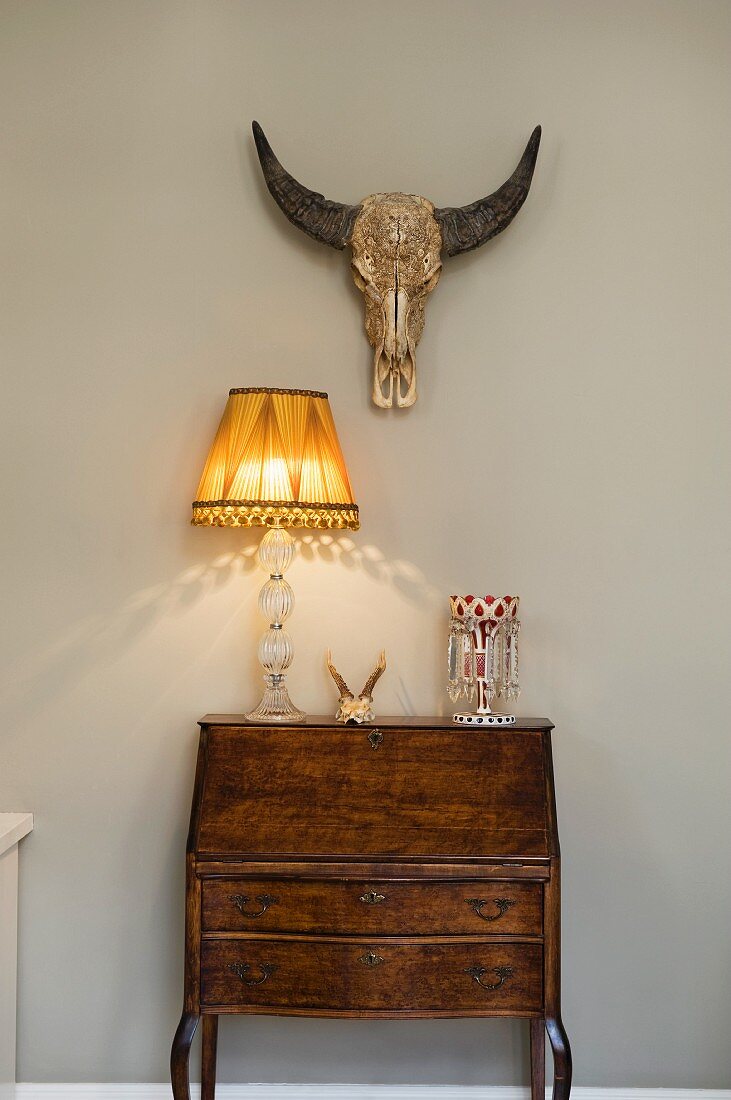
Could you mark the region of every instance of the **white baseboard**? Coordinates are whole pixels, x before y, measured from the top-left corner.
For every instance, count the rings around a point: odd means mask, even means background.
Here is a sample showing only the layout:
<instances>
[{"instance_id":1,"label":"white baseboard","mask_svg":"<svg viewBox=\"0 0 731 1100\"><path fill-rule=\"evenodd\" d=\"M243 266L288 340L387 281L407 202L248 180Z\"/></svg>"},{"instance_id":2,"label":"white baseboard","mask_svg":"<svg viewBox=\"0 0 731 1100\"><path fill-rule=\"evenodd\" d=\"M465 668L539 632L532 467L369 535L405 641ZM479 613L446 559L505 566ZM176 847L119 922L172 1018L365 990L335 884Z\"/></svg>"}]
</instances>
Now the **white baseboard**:
<instances>
[{"instance_id":1,"label":"white baseboard","mask_svg":"<svg viewBox=\"0 0 731 1100\"><path fill-rule=\"evenodd\" d=\"M217 1100L529 1100L528 1088L491 1086L481 1087L390 1085L249 1084L245 1085L219 1084L216 1090ZM131 1084L23 1083L17 1085L17 1100L133 1100L171 1100L170 1084ZM574 1087L570 1100L731 1100L731 1090ZM192 1100L199 1100L199 1085L191 1085Z\"/></svg>"}]
</instances>

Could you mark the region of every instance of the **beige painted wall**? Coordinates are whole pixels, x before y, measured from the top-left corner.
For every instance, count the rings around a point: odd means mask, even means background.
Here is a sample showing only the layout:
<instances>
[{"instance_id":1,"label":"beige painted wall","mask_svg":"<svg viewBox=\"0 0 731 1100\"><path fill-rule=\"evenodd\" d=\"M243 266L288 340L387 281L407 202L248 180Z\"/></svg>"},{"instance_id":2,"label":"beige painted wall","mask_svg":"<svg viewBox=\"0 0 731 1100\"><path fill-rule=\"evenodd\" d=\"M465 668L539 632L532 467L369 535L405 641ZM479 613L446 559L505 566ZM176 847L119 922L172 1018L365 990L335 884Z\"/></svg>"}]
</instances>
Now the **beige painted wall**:
<instances>
[{"instance_id":1,"label":"beige painted wall","mask_svg":"<svg viewBox=\"0 0 731 1100\"><path fill-rule=\"evenodd\" d=\"M2 221L3 617L6 625L0 807L37 812L22 866L19 1071L22 1080L163 1080L181 989L183 850L199 714L254 703L257 575L251 534L188 528L189 502L230 385L270 384L328 389L362 510L363 530L349 541L308 540L291 574L297 594L293 697L315 713L334 705L321 656L329 643L356 680L385 643L391 666L377 693L382 712L442 712L447 594L454 589L516 590L523 598L523 713L546 713L557 722L556 766L565 866L565 1010L580 1085L729 1086L729 945L729 445L731 4L724 2L282 2L5 0L0 6L0 205ZM481 251L450 263L430 304L419 359L421 398L408 414L382 414L368 403L370 353L345 258L298 235L275 209L259 178L248 123L259 117L286 164L308 184L346 202L381 189L417 190L443 205L471 202L509 175L536 121L545 132L532 195L512 229ZM335 1023L261 1018L222 1027L222 1080L511 1083L525 1078L524 1029L510 1022Z\"/></svg>"}]
</instances>

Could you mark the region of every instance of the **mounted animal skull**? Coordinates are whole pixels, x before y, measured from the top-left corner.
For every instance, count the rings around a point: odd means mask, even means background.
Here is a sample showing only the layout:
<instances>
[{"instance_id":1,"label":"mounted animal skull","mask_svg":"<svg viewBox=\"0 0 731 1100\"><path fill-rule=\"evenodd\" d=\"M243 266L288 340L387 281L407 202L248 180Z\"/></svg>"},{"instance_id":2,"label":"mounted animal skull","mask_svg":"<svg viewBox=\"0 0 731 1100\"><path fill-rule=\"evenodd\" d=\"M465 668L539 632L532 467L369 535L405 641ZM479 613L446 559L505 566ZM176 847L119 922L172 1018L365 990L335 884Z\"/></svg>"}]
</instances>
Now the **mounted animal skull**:
<instances>
[{"instance_id":1,"label":"mounted animal skull","mask_svg":"<svg viewBox=\"0 0 731 1100\"><path fill-rule=\"evenodd\" d=\"M514 173L495 193L461 208L436 208L428 199L415 195L396 193L371 195L355 206L333 202L303 186L285 170L275 156L258 122L253 122L253 133L267 187L289 221L316 240L340 250L350 243L352 250L352 270L355 283L365 296L365 326L370 343L375 349L372 399L378 407L408 407L417 398L415 351L423 330L426 296L435 288L442 270L441 253L452 256L477 248L507 228L529 194L542 128L536 127Z\"/></svg>"},{"instance_id":2,"label":"mounted animal skull","mask_svg":"<svg viewBox=\"0 0 731 1100\"><path fill-rule=\"evenodd\" d=\"M381 651L378 662L365 684L357 700L333 664L330 649L326 654L327 666L335 682L340 694L338 711L335 716L337 721L345 723L355 723L359 724L373 721L375 716L372 706L374 686L386 668L386 662L385 651Z\"/></svg>"}]
</instances>

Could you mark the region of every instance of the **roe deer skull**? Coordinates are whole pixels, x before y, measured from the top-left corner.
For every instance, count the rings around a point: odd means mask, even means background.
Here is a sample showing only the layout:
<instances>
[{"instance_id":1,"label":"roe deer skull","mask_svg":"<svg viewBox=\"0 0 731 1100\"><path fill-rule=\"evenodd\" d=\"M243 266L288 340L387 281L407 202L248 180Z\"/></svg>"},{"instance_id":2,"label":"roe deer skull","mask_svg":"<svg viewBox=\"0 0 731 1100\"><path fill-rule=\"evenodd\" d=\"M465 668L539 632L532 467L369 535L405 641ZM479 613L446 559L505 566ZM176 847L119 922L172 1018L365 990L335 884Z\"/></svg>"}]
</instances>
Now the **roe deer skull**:
<instances>
[{"instance_id":1,"label":"roe deer skull","mask_svg":"<svg viewBox=\"0 0 731 1100\"><path fill-rule=\"evenodd\" d=\"M356 206L333 202L303 186L285 170L275 156L258 122L252 125L261 166L268 189L288 219L314 239L340 250L349 244L352 250L352 274L365 299L365 328L374 352L372 400L378 407L409 407L417 398L415 351L423 330L426 297L436 286L442 269L441 253L452 256L477 248L507 228L528 195L540 142L541 128L536 126L514 174L494 193L465 207L437 209L430 201L417 195L395 193L370 195Z\"/></svg>"},{"instance_id":2,"label":"roe deer skull","mask_svg":"<svg viewBox=\"0 0 731 1100\"><path fill-rule=\"evenodd\" d=\"M328 669L339 691L339 705L335 716L337 721L358 724L372 722L376 716L373 708L373 692L377 682L386 670L386 659L385 650L382 650L377 663L367 680L357 700L333 663L329 648L326 653L326 661Z\"/></svg>"}]
</instances>

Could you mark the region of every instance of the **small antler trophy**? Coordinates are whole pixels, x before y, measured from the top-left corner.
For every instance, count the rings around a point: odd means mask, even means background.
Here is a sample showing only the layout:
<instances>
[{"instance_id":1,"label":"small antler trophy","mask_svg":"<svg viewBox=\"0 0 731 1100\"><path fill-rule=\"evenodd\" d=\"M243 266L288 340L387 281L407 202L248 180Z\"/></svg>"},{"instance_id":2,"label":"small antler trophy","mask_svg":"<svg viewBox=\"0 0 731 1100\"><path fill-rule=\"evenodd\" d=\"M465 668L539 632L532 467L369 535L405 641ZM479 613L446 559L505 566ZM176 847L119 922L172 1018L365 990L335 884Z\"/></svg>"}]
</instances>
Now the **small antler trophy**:
<instances>
[{"instance_id":1,"label":"small antler trophy","mask_svg":"<svg viewBox=\"0 0 731 1100\"><path fill-rule=\"evenodd\" d=\"M477 695L477 711L459 711L453 715L455 722L477 725L504 725L515 723L515 716L492 713L490 705L496 697L504 697L509 701L517 700L520 692L518 669L519 598L514 596L500 597L450 596L451 617L448 653L448 692L453 703L462 698L470 702Z\"/></svg>"},{"instance_id":2,"label":"small antler trophy","mask_svg":"<svg viewBox=\"0 0 731 1100\"><path fill-rule=\"evenodd\" d=\"M375 685L385 670L386 666L385 650L381 651L378 662L370 675L357 699L348 687L345 681L332 662L332 656L329 649L326 654L327 666L340 693L339 706L335 716L337 721L345 723L367 723L374 720L375 714L372 705Z\"/></svg>"}]
</instances>

